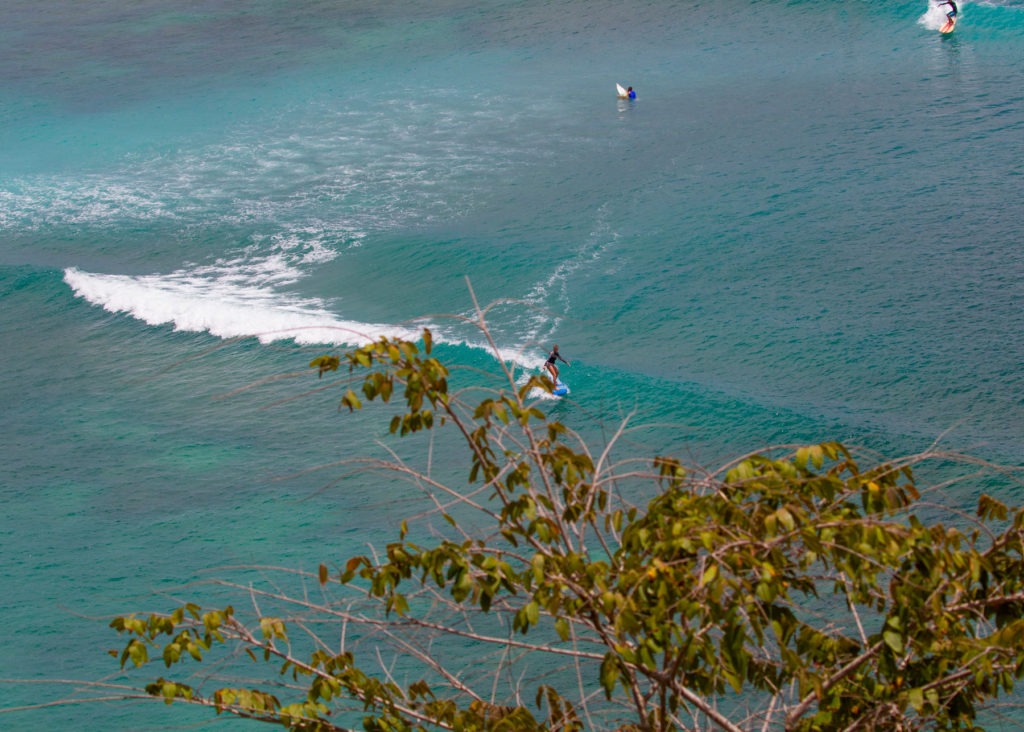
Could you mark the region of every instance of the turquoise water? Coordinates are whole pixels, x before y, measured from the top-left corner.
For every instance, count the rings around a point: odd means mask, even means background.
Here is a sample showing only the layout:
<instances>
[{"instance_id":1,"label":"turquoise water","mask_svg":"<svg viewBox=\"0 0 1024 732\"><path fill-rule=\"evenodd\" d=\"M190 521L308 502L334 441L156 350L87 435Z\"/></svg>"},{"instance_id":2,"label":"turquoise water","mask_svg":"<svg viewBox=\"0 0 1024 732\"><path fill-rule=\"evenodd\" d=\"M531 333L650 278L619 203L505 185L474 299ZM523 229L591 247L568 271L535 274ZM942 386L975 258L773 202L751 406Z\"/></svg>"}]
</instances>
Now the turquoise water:
<instances>
[{"instance_id":1,"label":"turquoise water","mask_svg":"<svg viewBox=\"0 0 1024 732\"><path fill-rule=\"evenodd\" d=\"M336 413L334 394L277 404L315 384L307 376L222 398L254 380L301 370L314 354L376 334L412 332L423 317L440 335L442 355L460 367L495 368L479 334L443 314L471 314L468 280L481 302L510 298L489 321L505 356L526 367L538 366L554 340L569 360L570 401L549 404L557 417L594 439L632 410L636 422L666 425L631 437L638 451L664 450L706 464L764 444L838 438L900 456L934 442L1019 466L1024 440L1022 193L1024 186L1023 5L1009 2L963 5L957 31L945 38L926 3L738 2L406 2L36 3L14 1L0 30L0 365L4 475L0 677L24 679L97 679L116 672L105 616L134 608L164 608L217 567L260 563L310 568L392 535L402 517L420 509L409 487L303 470L374 449L385 423ZM160 704L24 711L1 718L6 729L72 728L153 729L172 723ZM0 707L22 706L54 688L3 684ZM616 81L638 89L635 103L615 99Z\"/></svg>"}]
</instances>

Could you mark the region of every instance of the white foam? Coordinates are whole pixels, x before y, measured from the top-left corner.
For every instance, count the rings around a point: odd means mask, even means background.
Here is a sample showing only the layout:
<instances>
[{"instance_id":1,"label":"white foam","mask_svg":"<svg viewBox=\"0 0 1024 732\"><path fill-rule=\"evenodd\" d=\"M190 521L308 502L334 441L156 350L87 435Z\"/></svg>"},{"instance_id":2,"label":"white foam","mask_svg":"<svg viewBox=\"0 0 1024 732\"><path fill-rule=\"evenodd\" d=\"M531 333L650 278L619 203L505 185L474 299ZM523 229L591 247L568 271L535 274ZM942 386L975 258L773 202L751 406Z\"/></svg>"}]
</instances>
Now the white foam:
<instances>
[{"instance_id":1,"label":"white foam","mask_svg":"<svg viewBox=\"0 0 1024 732\"><path fill-rule=\"evenodd\" d=\"M925 13L919 17L917 23L930 30L938 30L944 25L947 20L947 14L950 10L949 5L939 6L931 0L929 0ZM958 6L962 9L964 3L958 2Z\"/></svg>"},{"instance_id":2,"label":"white foam","mask_svg":"<svg viewBox=\"0 0 1024 732\"><path fill-rule=\"evenodd\" d=\"M165 202L151 193L126 183L104 182L88 177L72 181L58 179L45 183L29 181L16 181L12 189L0 190L0 228L16 227L31 230L50 225L93 225L114 219L140 222L174 217Z\"/></svg>"},{"instance_id":3,"label":"white foam","mask_svg":"<svg viewBox=\"0 0 1024 732\"><path fill-rule=\"evenodd\" d=\"M221 338L254 337L265 343L287 338L305 344L360 345L383 336L417 339L420 331L416 328L355 322L342 319L329 312L322 301L285 296L265 288L209 279L183 272L167 275L134 276L88 273L71 267L65 271L64 278L76 295L111 312L127 314L151 325L171 324L177 331L206 332Z\"/></svg>"},{"instance_id":4,"label":"white foam","mask_svg":"<svg viewBox=\"0 0 1024 732\"><path fill-rule=\"evenodd\" d=\"M423 327L430 327L435 342L494 353L484 337L467 339L426 320L400 325L359 322L340 317L329 310L329 304L320 299L289 296L265 286L254 285L251 271L246 275L236 271L233 276L213 276L230 271L230 262L220 262L217 266L178 271L170 274L134 276L85 272L77 268L65 269L64 279L75 295L110 312L124 314L154 326L171 325L175 331L202 332L224 339L252 337L263 343L290 339L300 344L357 347L385 336L415 341L420 339ZM496 356L512 370L517 383L521 385L543 367L543 359L526 353L522 348L498 348ZM537 399L558 399L549 393L534 388L530 397ZM264 261L265 268L273 273L273 264ZM279 281L277 277L267 276L266 280Z\"/></svg>"},{"instance_id":5,"label":"white foam","mask_svg":"<svg viewBox=\"0 0 1024 732\"><path fill-rule=\"evenodd\" d=\"M535 387L530 390L528 396L532 399L550 401L557 401L563 398L540 388ZM530 376L527 374L523 374L516 382L518 386L524 385Z\"/></svg>"},{"instance_id":6,"label":"white foam","mask_svg":"<svg viewBox=\"0 0 1024 732\"><path fill-rule=\"evenodd\" d=\"M590 235L573 250L566 259L560 261L549 275L535 284L524 300L534 306L531 326L527 332L531 341L545 343L553 339L555 332L562 319L559 314L569 314L572 306L569 293L569 284L577 270L592 264L601 258L607 249L615 244L620 236L613 226L608 205L604 204L598 210Z\"/></svg>"}]
</instances>

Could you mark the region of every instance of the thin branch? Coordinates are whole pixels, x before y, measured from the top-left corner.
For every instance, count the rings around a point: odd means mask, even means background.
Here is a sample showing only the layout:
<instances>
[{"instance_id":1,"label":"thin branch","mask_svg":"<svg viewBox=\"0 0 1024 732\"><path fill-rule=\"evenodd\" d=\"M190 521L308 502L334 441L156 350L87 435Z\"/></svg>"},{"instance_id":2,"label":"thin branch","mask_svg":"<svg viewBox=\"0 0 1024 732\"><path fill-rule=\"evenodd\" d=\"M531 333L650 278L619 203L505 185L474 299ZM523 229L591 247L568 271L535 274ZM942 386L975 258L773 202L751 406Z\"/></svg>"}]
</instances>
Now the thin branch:
<instances>
[{"instance_id":1,"label":"thin branch","mask_svg":"<svg viewBox=\"0 0 1024 732\"><path fill-rule=\"evenodd\" d=\"M883 642L879 641L841 668L824 682L821 687L821 694L830 689L878 653L884 646ZM810 707L814 700L818 698L820 693L816 690L808 693L800 703L787 714L786 722L788 727L793 725Z\"/></svg>"}]
</instances>

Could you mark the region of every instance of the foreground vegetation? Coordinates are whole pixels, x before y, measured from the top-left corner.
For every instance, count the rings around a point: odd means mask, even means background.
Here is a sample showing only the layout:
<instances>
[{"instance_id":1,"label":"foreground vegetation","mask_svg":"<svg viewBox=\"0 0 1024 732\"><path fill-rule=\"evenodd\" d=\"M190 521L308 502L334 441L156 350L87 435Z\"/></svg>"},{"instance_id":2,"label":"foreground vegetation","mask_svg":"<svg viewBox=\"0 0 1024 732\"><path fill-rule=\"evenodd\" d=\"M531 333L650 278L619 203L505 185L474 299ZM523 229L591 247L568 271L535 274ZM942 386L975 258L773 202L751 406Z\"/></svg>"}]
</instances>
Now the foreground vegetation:
<instances>
[{"instance_id":1,"label":"foreground vegetation","mask_svg":"<svg viewBox=\"0 0 1024 732\"><path fill-rule=\"evenodd\" d=\"M1024 668L1024 513L983 495L973 516L946 513L956 527L933 522L914 473L922 462L950 459L934 452L899 461L869 460L836 443L774 449L744 456L714 471L694 470L669 457L621 462L610 458L620 432L594 453L570 428L545 416L535 395L552 385L538 376L520 384L507 369L495 389L454 389L426 330L420 343L383 339L341 356L327 355L311 363L320 375L338 380L343 408L355 412L372 400L401 405L390 421L391 434L452 432L465 447L468 483L454 484L399 460L367 461L363 467L412 481L428 494L438 520L416 540L404 521L389 544L307 576L302 590L238 586L236 604L211 610L191 603L159 613L119 616L111 624L126 640L114 654L126 668L161 662L168 670L138 693L300 730L452 730L713 729L730 730L975 729L976 714L1012 688ZM647 495L645 505L633 505L628 497Z\"/></svg>"}]
</instances>

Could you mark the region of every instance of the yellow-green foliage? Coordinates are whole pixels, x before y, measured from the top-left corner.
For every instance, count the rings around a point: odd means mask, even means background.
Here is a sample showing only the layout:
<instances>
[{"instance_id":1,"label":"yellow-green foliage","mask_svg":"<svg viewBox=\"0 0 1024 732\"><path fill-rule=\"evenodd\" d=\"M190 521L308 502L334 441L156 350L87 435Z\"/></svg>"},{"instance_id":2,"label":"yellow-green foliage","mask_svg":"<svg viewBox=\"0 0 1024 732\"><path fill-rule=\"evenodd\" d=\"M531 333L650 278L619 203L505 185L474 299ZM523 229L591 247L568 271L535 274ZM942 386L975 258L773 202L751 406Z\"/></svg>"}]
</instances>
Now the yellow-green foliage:
<instances>
[{"instance_id":1,"label":"yellow-green foliage","mask_svg":"<svg viewBox=\"0 0 1024 732\"><path fill-rule=\"evenodd\" d=\"M917 516L919 490L911 462L863 464L842 444L828 443L747 456L717 473L693 472L665 455L618 473L602 456L594 457L564 425L549 420L528 396L533 388L551 389L550 382L538 376L518 387L509 373L507 387L466 406L449 391L449 370L431 355L431 334L424 330L422 343L382 339L343 356L324 356L311 363L321 376L346 368L361 381L361 389L343 387L342 405L355 412L366 401L401 402L389 428L399 436L451 423L465 441L469 482L484 486L490 502L478 507L491 523L478 535L461 534L458 520L444 513L452 534L423 545L409 540L406 525L380 555L352 557L337 568L321 565L314 579L322 586L356 587L381 602L385 615L377 620L414 633L423 605L414 598L425 587L453 608L506 617L512 635L477 633L476 643L572 659L583 675L537 684L529 698L498 700L459 681L461 659L434 659L449 672L403 686L372 666L375 659L319 649L302 659L289 649L289 622L273 615L242 623L231 608L205 612L191 603L167 615L117 617L111 626L130 638L119 656L122 667L161 657L167 667L202 659L214 644L229 643L275 664L305 691L284 707L273 692L225 687L207 693L161 678L146 691L165 700L209 704L217 710L302 730L334 730L333 711L359 709L366 730L577 730L600 719L622 729L667 730L695 724L727 730L970 729L980 706L1011 688L1024 669L1024 514L983 495L973 529L929 524ZM630 506L614 490L622 479L657 485L656 497L644 506ZM592 690L603 691L615 714L584 716Z\"/></svg>"}]
</instances>

